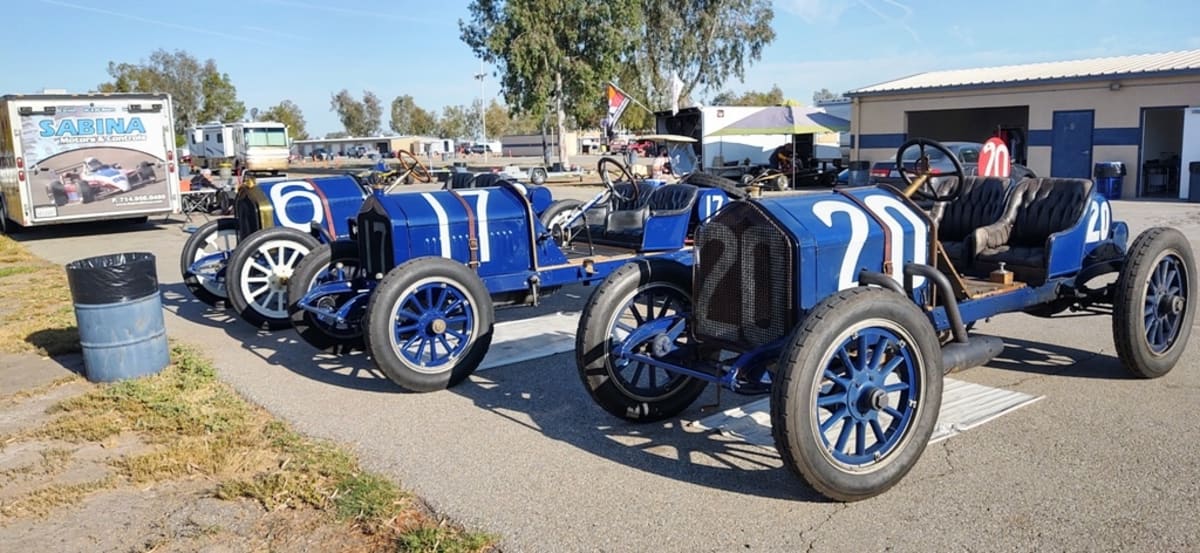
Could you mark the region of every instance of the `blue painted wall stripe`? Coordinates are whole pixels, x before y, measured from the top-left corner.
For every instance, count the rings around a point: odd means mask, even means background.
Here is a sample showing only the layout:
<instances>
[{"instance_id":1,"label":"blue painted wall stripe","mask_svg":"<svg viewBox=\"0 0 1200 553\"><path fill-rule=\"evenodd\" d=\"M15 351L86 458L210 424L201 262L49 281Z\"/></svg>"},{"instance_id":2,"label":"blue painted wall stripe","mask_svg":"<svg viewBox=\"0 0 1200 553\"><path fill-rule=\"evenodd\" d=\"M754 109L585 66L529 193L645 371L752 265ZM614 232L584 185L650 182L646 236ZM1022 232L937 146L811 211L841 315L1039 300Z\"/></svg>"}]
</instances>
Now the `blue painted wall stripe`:
<instances>
[{"instance_id":1,"label":"blue painted wall stripe","mask_svg":"<svg viewBox=\"0 0 1200 553\"><path fill-rule=\"evenodd\" d=\"M907 138L905 133L883 133L881 134L864 134L859 137L860 148L896 148L903 144Z\"/></svg>"},{"instance_id":2,"label":"blue painted wall stripe","mask_svg":"<svg viewBox=\"0 0 1200 553\"><path fill-rule=\"evenodd\" d=\"M1094 128L1092 141L1094 146L1138 146L1141 142L1141 131L1137 126L1127 128ZM1028 146L1052 146L1053 136L1053 130L1031 130L1027 132Z\"/></svg>"}]
</instances>

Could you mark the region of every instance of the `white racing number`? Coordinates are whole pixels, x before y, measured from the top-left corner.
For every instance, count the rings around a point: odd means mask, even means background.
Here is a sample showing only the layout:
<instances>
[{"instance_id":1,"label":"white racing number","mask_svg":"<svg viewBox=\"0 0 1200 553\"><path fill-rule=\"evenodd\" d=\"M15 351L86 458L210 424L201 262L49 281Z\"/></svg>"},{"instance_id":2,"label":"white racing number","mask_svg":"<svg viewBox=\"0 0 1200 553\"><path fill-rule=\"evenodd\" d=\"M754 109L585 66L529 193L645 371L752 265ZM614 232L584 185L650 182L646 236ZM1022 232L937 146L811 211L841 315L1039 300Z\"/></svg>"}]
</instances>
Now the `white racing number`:
<instances>
[{"instance_id":1,"label":"white racing number","mask_svg":"<svg viewBox=\"0 0 1200 553\"><path fill-rule=\"evenodd\" d=\"M1088 244L1099 242L1107 238L1110 232L1111 218L1111 208L1108 202L1104 202L1097 200L1091 200L1089 207L1089 212L1085 242Z\"/></svg>"},{"instance_id":2,"label":"white racing number","mask_svg":"<svg viewBox=\"0 0 1200 553\"><path fill-rule=\"evenodd\" d=\"M487 205L490 191L485 189L475 189L457 192L465 198L476 197L474 208L480 253L480 263L490 262L490 241ZM450 223L447 212L433 193L425 192L420 195L428 202L437 219L439 230L440 255L445 258L452 259L450 228Z\"/></svg>"},{"instance_id":3,"label":"white racing number","mask_svg":"<svg viewBox=\"0 0 1200 553\"><path fill-rule=\"evenodd\" d=\"M724 197L719 194L709 194L705 198L703 211L700 218L702 221L706 220L718 211L726 202Z\"/></svg>"},{"instance_id":4,"label":"white racing number","mask_svg":"<svg viewBox=\"0 0 1200 553\"><path fill-rule=\"evenodd\" d=\"M898 282L903 282L903 267L906 244L912 243L913 263L926 263L928 232L924 222L907 206L895 198L883 195L872 195L863 201L873 215L889 228L892 271L890 276ZM856 286L858 269L865 265L862 256L869 230L868 216L860 207L845 200L824 200L815 203L812 208L814 215L831 230L835 228L834 213L843 213L848 216L850 234L838 276L838 289L842 290ZM899 220L892 213L897 213L906 220L913 229L912 233L907 233ZM925 283L925 277L915 276L913 280L913 288L918 288Z\"/></svg>"},{"instance_id":5,"label":"white racing number","mask_svg":"<svg viewBox=\"0 0 1200 553\"><path fill-rule=\"evenodd\" d=\"M315 192L312 184L306 181L285 181L274 184L270 189L270 199L276 216L281 226L308 231L311 223L323 224L324 220L324 211L321 199ZM311 221L294 221L289 213L289 208L296 203L303 204L312 210L313 215Z\"/></svg>"}]
</instances>

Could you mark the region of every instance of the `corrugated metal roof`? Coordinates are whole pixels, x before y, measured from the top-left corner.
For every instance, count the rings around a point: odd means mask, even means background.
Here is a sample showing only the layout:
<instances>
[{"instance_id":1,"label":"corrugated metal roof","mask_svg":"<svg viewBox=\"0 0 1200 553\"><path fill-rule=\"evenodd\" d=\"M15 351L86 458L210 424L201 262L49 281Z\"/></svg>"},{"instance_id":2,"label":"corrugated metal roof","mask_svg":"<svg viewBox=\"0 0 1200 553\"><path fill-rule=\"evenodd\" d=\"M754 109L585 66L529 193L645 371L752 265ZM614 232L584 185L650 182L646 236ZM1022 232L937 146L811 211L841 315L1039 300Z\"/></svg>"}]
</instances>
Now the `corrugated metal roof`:
<instances>
[{"instance_id":1,"label":"corrugated metal roof","mask_svg":"<svg viewBox=\"0 0 1200 553\"><path fill-rule=\"evenodd\" d=\"M927 72L861 88L849 92L846 96L862 96L895 92L963 88L977 88L999 86L1007 84L1032 84L1042 82L1102 79L1188 72L1200 73L1200 50L1192 50L1113 57L981 68Z\"/></svg>"}]
</instances>

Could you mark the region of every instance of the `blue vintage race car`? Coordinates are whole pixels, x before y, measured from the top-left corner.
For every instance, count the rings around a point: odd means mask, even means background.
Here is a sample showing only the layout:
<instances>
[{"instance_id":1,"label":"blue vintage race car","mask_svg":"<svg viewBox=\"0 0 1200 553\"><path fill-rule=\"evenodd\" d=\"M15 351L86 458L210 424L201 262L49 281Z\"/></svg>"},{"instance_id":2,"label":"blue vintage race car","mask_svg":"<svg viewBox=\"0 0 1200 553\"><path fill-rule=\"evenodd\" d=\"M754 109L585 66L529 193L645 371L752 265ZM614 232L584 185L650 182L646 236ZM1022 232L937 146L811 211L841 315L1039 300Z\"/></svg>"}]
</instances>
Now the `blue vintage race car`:
<instances>
[{"instance_id":1,"label":"blue vintage race car","mask_svg":"<svg viewBox=\"0 0 1200 553\"><path fill-rule=\"evenodd\" d=\"M430 182L430 174L415 157L405 151L399 156L400 170L302 179L246 180L234 202L234 217L214 220L196 230L182 249L180 264L185 283L197 298L211 305L225 299L248 323L269 328L287 328L290 324L288 313L288 284L300 260L323 243L350 237L352 223L366 198L374 194L386 194L397 185L410 180ZM530 201L544 209L551 201L549 189L531 186L528 190ZM483 177L493 181L496 176L467 174L463 186L472 186Z\"/></svg>"},{"instance_id":2,"label":"blue vintage race car","mask_svg":"<svg viewBox=\"0 0 1200 553\"><path fill-rule=\"evenodd\" d=\"M354 244L334 244L329 257L304 260L293 285L310 291L295 303L293 323L304 339L321 348L363 339L377 366L396 383L412 391L431 391L455 385L474 371L491 345L494 307L536 304L539 298L567 284L597 282L618 266L634 258L663 258L684 266L691 261L689 238L696 226L728 202L729 194L741 194L733 182L698 174L678 184L658 184L635 181L617 161L607 158L600 162L606 188L586 204L565 200L556 202L539 216L520 186L508 183L486 188L372 196L359 213ZM325 284L315 284L321 274L337 275Z\"/></svg>"},{"instance_id":3,"label":"blue vintage race car","mask_svg":"<svg viewBox=\"0 0 1200 553\"><path fill-rule=\"evenodd\" d=\"M774 443L785 463L820 493L837 500L852 501L878 495L898 482L917 461L929 440L938 414L944 373L985 364L1004 348L999 338L968 334L972 322L1003 313L1024 311L1044 318L1066 310L1111 307L1113 336L1119 358L1134 375L1150 378L1167 374L1183 353L1195 318L1194 257L1188 241L1176 228L1150 228L1127 246L1127 225L1112 220L1111 206L1089 180L1053 178L1004 179L966 176L956 161L953 179L942 180L938 190L929 185L930 170L907 176L905 190L879 185L733 202L698 229L695 266L670 258L642 259L616 270L594 291L580 320L576 353L580 377L593 399L608 412L625 419L648 421L674 416L693 402L709 382L744 393L769 393ZM948 151L936 142L916 138L901 147L896 159L919 147L919 159L929 159L926 150Z\"/></svg>"}]
</instances>

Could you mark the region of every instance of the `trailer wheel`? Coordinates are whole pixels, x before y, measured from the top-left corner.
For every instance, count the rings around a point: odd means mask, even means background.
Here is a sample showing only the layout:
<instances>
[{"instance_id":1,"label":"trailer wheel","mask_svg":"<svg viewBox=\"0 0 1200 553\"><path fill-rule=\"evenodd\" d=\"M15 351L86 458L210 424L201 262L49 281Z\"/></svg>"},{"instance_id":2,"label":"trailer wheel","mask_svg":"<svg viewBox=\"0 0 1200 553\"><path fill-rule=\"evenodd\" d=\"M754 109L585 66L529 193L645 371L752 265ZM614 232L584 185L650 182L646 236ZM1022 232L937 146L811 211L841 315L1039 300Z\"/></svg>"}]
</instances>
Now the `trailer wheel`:
<instances>
[{"instance_id":1,"label":"trailer wheel","mask_svg":"<svg viewBox=\"0 0 1200 553\"><path fill-rule=\"evenodd\" d=\"M476 274L460 262L439 257L419 257L393 268L380 283L371 298L366 315L369 350L377 365L393 382L410 391L427 392L453 387L472 374L482 361L492 341L494 315L491 299L484 284Z\"/></svg>"},{"instance_id":2,"label":"trailer wheel","mask_svg":"<svg viewBox=\"0 0 1200 553\"><path fill-rule=\"evenodd\" d=\"M1185 349L1196 314L1195 298L1197 290L1194 275L1195 260L1188 239L1174 228L1155 227L1142 232L1130 247L1125 263L1118 276L1113 304L1112 326L1115 346L1122 364L1135 375L1146 378L1156 378L1167 374L1175 365Z\"/></svg>"},{"instance_id":3,"label":"trailer wheel","mask_svg":"<svg viewBox=\"0 0 1200 553\"><path fill-rule=\"evenodd\" d=\"M317 239L296 229L285 227L275 227L255 232L239 243L230 260L227 271L226 287L230 306L245 320L254 326L278 329L290 326L291 320L288 314L288 283L301 259L320 244Z\"/></svg>"},{"instance_id":4,"label":"trailer wheel","mask_svg":"<svg viewBox=\"0 0 1200 553\"><path fill-rule=\"evenodd\" d=\"M628 263L609 275L592 295L582 314L577 332L576 358L579 376L594 401L611 414L629 420L649 422L671 417L686 409L703 391L708 382L628 358L632 353L681 364L692 348L687 327L687 315L692 309L690 269L675 262L651 259ZM646 334L646 338L634 343L629 340L636 330Z\"/></svg>"},{"instance_id":5,"label":"trailer wheel","mask_svg":"<svg viewBox=\"0 0 1200 553\"><path fill-rule=\"evenodd\" d=\"M228 298L225 285L229 256L237 246L238 236L238 226L235 218L220 218L206 223L198 228L186 241L180 255L180 270L185 284L194 297L209 305L214 305ZM209 274L199 275L192 271L192 265L207 256L224 252L224 261L219 269Z\"/></svg>"},{"instance_id":6,"label":"trailer wheel","mask_svg":"<svg viewBox=\"0 0 1200 553\"><path fill-rule=\"evenodd\" d=\"M532 183L538 185L542 185L546 182L547 178L547 173L545 169L541 167L535 167L530 170L530 178Z\"/></svg>"},{"instance_id":7,"label":"trailer wheel","mask_svg":"<svg viewBox=\"0 0 1200 553\"><path fill-rule=\"evenodd\" d=\"M313 314L298 307L296 302L318 284L334 280L348 280L355 277L360 266L357 244L347 241L337 241L322 245L313 250L300 261L293 276L288 282L289 314L293 328L306 342L320 350L346 350L362 348L362 318L341 325L332 325L322 321ZM339 307L343 304L333 305L349 298L328 297L329 307Z\"/></svg>"},{"instance_id":8,"label":"trailer wheel","mask_svg":"<svg viewBox=\"0 0 1200 553\"><path fill-rule=\"evenodd\" d=\"M817 491L837 501L855 501L878 495L895 485L918 461L933 431L941 403L943 370L937 336L925 315L913 302L891 291L861 287L840 292L819 302L801 323L781 357L770 403L773 438L784 463Z\"/></svg>"}]
</instances>

